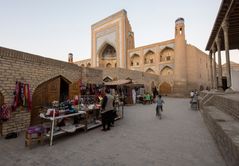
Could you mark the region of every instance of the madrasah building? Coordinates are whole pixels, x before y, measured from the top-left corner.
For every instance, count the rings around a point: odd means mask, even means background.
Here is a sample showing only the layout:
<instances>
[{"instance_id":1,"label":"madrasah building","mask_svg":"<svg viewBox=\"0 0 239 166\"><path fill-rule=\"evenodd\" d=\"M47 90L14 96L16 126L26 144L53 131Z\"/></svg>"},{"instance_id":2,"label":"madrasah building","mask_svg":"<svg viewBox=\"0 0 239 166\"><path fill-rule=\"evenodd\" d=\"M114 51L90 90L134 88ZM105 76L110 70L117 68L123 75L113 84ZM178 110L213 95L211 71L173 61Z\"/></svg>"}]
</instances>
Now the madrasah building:
<instances>
[{"instance_id":1,"label":"madrasah building","mask_svg":"<svg viewBox=\"0 0 239 166\"><path fill-rule=\"evenodd\" d=\"M157 89L164 93L177 95L188 94L189 91L196 89L202 89L211 88L211 82L209 62L209 56L205 53L194 46L187 43L185 33L185 26L183 17L176 19L174 32L176 36L172 39L139 47L135 47L135 36L127 16L126 10L122 10L96 23L91 26L91 59L88 59L74 62L80 66L85 67L101 68L103 70L109 68L113 70L116 68L123 68L129 70L134 70L158 75L159 78L156 84ZM117 78L117 76L113 76L113 78Z\"/></svg>"}]
</instances>

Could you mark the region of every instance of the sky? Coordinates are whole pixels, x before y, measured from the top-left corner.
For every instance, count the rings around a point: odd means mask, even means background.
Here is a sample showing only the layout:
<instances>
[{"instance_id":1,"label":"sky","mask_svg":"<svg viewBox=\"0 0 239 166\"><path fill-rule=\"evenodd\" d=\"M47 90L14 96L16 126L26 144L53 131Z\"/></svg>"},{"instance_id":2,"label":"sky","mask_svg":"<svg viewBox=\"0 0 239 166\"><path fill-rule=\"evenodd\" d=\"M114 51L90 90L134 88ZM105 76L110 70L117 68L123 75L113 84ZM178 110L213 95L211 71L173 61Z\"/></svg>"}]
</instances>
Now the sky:
<instances>
[{"instance_id":1,"label":"sky","mask_svg":"<svg viewBox=\"0 0 239 166\"><path fill-rule=\"evenodd\" d=\"M175 20L179 17L185 18L185 27L187 43L194 45L206 53L205 48L215 21L221 2L221 0L141 0L0 0L0 46L34 54L59 60L67 61L68 57L68 53L73 53L75 61L86 59L91 57L91 25L123 9L127 10L127 15L135 35L135 46L137 47L167 40L174 39L174 32ZM231 60L239 63L239 50L231 52ZM224 62L224 55L221 60Z\"/></svg>"}]
</instances>

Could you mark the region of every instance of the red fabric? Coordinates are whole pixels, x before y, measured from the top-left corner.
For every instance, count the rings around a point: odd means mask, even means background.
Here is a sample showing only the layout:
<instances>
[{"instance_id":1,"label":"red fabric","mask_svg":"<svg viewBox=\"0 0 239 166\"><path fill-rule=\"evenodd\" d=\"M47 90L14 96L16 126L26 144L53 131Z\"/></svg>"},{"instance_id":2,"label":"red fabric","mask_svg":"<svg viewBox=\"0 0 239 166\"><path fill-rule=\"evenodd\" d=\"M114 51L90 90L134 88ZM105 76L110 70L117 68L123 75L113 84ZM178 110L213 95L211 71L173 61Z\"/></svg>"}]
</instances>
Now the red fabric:
<instances>
[{"instance_id":1,"label":"red fabric","mask_svg":"<svg viewBox=\"0 0 239 166\"><path fill-rule=\"evenodd\" d=\"M8 105L4 103L1 107L0 110L0 119L6 121L4 120L8 120L10 117L10 111L8 106L6 106Z\"/></svg>"}]
</instances>

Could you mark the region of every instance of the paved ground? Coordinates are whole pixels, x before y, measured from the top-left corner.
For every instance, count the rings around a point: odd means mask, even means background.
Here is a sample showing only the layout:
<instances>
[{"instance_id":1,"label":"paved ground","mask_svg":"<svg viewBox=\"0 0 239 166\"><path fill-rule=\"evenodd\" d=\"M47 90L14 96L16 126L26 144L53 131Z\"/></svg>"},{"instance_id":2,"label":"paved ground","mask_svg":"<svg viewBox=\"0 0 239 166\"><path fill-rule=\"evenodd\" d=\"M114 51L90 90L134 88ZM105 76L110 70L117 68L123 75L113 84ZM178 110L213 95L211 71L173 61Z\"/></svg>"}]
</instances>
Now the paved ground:
<instances>
[{"instance_id":1,"label":"paved ground","mask_svg":"<svg viewBox=\"0 0 239 166\"><path fill-rule=\"evenodd\" d=\"M83 133L79 133L62 137L56 139L54 146L50 147L47 144L34 147L30 150L24 147L23 133L18 139L6 140L0 137L0 165L17 166L68 166L226 166L212 138L205 125L199 112L189 110L189 99L169 98L165 98L166 105L161 121L155 117L155 105L142 105L130 106L126 108L124 119L117 121L114 128L110 131L104 132L99 128Z\"/></svg>"}]
</instances>

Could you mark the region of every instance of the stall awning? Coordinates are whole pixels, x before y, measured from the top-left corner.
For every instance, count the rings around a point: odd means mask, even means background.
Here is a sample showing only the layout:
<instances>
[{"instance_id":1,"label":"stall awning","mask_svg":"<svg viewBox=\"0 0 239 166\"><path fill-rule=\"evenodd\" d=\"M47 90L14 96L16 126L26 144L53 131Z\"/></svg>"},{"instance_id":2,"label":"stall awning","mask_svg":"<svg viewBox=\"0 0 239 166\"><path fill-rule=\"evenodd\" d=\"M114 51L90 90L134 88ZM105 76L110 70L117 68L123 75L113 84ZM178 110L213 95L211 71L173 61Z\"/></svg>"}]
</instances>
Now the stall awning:
<instances>
[{"instance_id":1,"label":"stall awning","mask_svg":"<svg viewBox=\"0 0 239 166\"><path fill-rule=\"evenodd\" d=\"M131 80L115 80L117 81L105 82L105 85L111 86L110 85L112 86L115 85L121 85L128 84L132 82Z\"/></svg>"}]
</instances>

